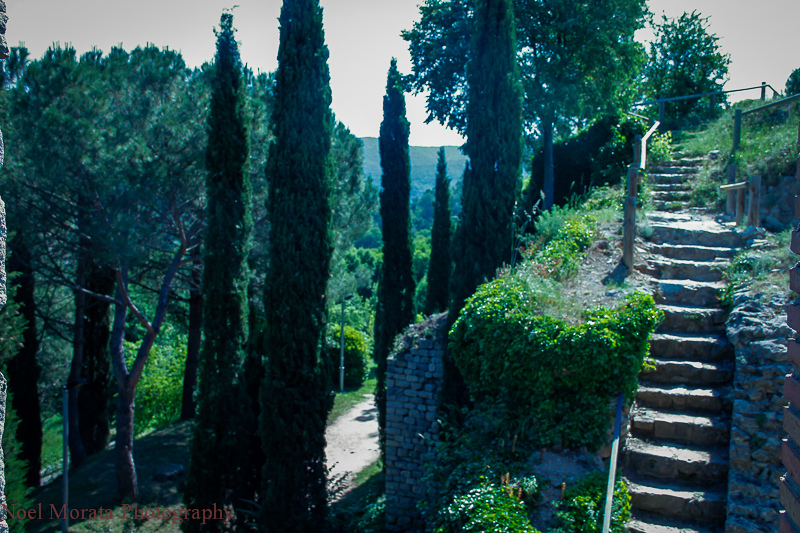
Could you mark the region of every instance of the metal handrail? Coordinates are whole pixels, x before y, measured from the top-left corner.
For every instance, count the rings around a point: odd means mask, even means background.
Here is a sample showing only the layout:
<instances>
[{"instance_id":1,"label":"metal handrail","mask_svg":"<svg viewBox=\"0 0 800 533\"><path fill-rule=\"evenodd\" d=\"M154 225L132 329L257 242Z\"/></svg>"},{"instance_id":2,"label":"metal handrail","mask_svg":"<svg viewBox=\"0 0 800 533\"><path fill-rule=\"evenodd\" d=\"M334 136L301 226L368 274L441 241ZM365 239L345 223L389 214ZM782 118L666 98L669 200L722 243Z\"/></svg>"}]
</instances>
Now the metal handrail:
<instances>
[{"instance_id":1,"label":"metal handrail","mask_svg":"<svg viewBox=\"0 0 800 533\"><path fill-rule=\"evenodd\" d=\"M800 99L800 93L792 96L767 104L761 106L753 109L741 112L743 116L777 106L783 105L795 100Z\"/></svg>"},{"instance_id":2,"label":"metal handrail","mask_svg":"<svg viewBox=\"0 0 800 533\"><path fill-rule=\"evenodd\" d=\"M654 100L636 103L632 104L631 107L636 107L656 104L664 102L676 101L722 94L725 94L750 90L770 88L773 92L773 97L780 93L770 85L763 82L761 85L738 89L719 91L715 91L690 95L666 98L662 98Z\"/></svg>"}]
</instances>

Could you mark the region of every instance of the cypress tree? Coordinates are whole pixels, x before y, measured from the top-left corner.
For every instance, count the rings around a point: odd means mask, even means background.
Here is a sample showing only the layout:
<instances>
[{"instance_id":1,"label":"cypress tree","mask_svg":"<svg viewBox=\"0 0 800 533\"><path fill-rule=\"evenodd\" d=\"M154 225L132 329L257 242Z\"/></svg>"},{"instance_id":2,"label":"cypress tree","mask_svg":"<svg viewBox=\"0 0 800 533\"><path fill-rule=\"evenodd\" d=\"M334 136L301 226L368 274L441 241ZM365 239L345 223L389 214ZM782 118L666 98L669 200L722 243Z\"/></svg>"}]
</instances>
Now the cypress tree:
<instances>
[{"instance_id":1,"label":"cypress tree","mask_svg":"<svg viewBox=\"0 0 800 533\"><path fill-rule=\"evenodd\" d=\"M321 8L317 0L285 0L281 9L278 66L275 78L272 120L274 140L270 148L267 166L270 258L264 289L266 369L261 392L260 428L265 456L259 519L259 531L287 533L323 531L327 513L325 447L326 418L333 402L330 379L322 359L326 310L325 296L332 251L329 198L331 173L330 156L333 123L327 48L324 43Z\"/></svg>"},{"instance_id":2,"label":"cypress tree","mask_svg":"<svg viewBox=\"0 0 800 533\"><path fill-rule=\"evenodd\" d=\"M229 496L233 484L238 456L236 436L250 430L237 425L239 406L237 391L248 327L247 285L249 280L248 259L252 226L250 209L251 187L245 167L248 156L248 136L244 123L242 66L234 33L232 14L224 13L221 18L213 73L206 156L207 225L204 241L202 288L207 319L204 324L204 337L200 357L198 385L198 409L192 444L192 454L185 499L188 508L208 508L230 504ZM218 520L206 521L188 520L183 523L186 531L221 531L223 524Z\"/></svg>"},{"instance_id":3,"label":"cypress tree","mask_svg":"<svg viewBox=\"0 0 800 533\"><path fill-rule=\"evenodd\" d=\"M378 292L378 304L376 312L374 357L377 363L377 383L376 396L379 412L379 423L382 445L384 441L386 391L385 386L386 360L395 337L414 321L413 300L415 285L412 269L412 256L410 230L410 165L408 141L410 128L406 118L403 79L397 68L396 59L392 59L387 78L387 87L383 102L383 120L380 127L379 146L382 175L382 190L380 194L380 213L382 221L383 257L381 276Z\"/></svg>"},{"instance_id":4,"label":"cypress tree","mask_svg":"<svg viewBox=\"0 0 800 533\"><path fill-rule=\"evenodd\" d=\"M518 195L522 145L522 94L515 55L514 14L512 0L477 0L475 6L475 29L471 46L472 54L468 67L469 97L467 108L467 136L466 151L469 158L469 167L464 175L462 204L463 208L454 240L454 266L451 295L450 322L454 321L464 302L482 282L493 279L497 268L509 260L513 239L513 208Z\"/></svg>"},{"instance_id":5,"label":"cypress tree","mask_svg":"<svg viewBox=\"0 0 800 533\"><path fill-rule=\"evenodd\" d=\"M447 170L444 147L441 147L438 152L437 171L435 185L435 194L433 224L431 234L431 253L427 276L428 284L424 313L427 315L446 310L449 302L449 291L450 273L452 268L450 247L451 223L449 188L450 182L447 176Z\"/></svg>"}]
</instances>

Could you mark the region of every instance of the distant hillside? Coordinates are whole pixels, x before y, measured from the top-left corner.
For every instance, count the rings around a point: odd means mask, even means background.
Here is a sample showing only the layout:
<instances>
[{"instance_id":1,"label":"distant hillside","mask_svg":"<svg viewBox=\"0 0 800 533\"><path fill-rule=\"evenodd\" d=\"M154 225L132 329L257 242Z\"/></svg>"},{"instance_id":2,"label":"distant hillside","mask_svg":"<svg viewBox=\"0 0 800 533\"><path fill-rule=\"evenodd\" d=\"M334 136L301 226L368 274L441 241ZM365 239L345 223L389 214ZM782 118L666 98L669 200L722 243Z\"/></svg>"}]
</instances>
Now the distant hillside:
<instances>
[{"instance_id":1,"label":"distant hillside","mask_svg":"<svg viewBox=\"0 0 800 533\"><path fill-rule=\"evenodd\" d=\"M411 172L411 199L416 198L422 195L426 189L434 189L435 181L438 147L420 147L410 146ZM361 139L364 147L364 174L371 176L376 187L380 188L381 174L378 139L373 137L366 137ZM445 146L448 174L452 184L460 180L467 159L456 146Z\"/></svg>"}]
</instances>

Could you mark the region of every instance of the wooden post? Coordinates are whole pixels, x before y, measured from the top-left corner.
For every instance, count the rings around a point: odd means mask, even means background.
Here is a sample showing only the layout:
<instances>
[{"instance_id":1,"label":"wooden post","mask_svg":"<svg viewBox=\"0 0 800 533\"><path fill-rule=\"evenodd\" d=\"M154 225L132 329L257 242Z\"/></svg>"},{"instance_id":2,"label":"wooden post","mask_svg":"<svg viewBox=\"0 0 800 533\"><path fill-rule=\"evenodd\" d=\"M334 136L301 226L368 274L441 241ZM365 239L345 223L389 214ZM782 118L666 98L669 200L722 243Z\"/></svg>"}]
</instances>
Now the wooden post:
<instances>
[{"instance_id":1,"label":"wooden post","mask_svg":"<svg viewBox=\"0 0 800 533\"><path fill-rule=\"evenodd\" d=\"M754 176L750 178L749 187L749 192L750 202L748 216L748 225L756 227L759 227L760 211L760 198L761 176Z\"/></svg>"},{"instance_id":2,"label":"wooden post","mask_svg":"<svg viewBox=\"0 0 800 533\"><path fill-rule=\"evenodd\" d=\"M637 169L641 168L642 154L642 135L636 135L634 142L634 156L633 160L635 165Z\"/></svg>"},{"instance_id":3,"label":"wooden post","mask_svg":"<svg viewBox=\"0 0 800 533\"><path fill-rule=\"evenodd\" d=\"M709 104L709 110L713 112L716 107L716 94L712 94L710 95Z\"/></svg>"},{"instance_id":4,"label":"wooden post","mask_svg":"<svg viewBox=\"0 0 800 533\"><path fill-rule=\"evenodd\" d=\"M726 215L733 215L735 211L735 198L734 193L731 189L727 191L726 206ZM734 161L733 163L729 164L727 170L727 184L731 184L735 183L736 171L736 165Z\"/></svg>"},{"instance_id":5,"label":"wooden post","mask_svg":"<svg viewBox=\"0 0 800 533\"><path fill-rule=\"evenodd\" d=\"M764 101L765 101L766 93L766 82L762 82L761 87L761 100Z\"/></svg>"},{"instance_id":6,"label":"wooden post","mask_svg":"<svg viewBox=\"0 0 800 533\"><path fill-rule=\"evenodd\" d=\"M638 174L637 165L635 164L628 168L627 193L624 208L623 237L623 263L628 269L633 269L634 259L636 204L637 180Z\"/></svg>"},{"instance_id":7,"label":"wooden post","mask_svg":"<svg viewBox=\"0 0 800 533\"><path fill-rule=\"evenodd\" d=\"M745 205L745 190L742 188L736 191L736 225L738 226L742 223L744 219ZM732 191L728 193L732 195Z\"/></svg>"}]
</instances>

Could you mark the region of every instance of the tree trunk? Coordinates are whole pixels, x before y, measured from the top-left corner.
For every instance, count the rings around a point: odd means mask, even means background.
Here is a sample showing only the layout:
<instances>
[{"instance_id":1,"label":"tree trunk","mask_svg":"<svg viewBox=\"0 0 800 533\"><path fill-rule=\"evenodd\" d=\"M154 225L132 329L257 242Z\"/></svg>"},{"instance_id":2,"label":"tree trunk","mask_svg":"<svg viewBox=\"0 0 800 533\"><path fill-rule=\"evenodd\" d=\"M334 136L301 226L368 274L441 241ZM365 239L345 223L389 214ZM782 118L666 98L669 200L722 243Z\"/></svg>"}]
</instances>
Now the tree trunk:
<instances>
[{"instance_id":1,"label":"tree trunk","mask_svg":"<svg viewBox=\"0 0 800 533\"><path fill-rule=\"evenodd\" d=\"M554 118L552 113L548 112L543 120L542 126L543 128L543 140L544 146L543 150L544 168L544 175L543 186L544 198L543 211L550 211L554 204L554 171L553 150Z\"/></svg>"},{"instance_id":2,"label":"tree trunk","mask_svg":"<svg viewBox=\"0 0 800 533\"><path fill-rule=\"evenodd\" d=\"M135 387L126 386L119 388L116 414L117 422L117 432L115 441L116 455L116 477L120 498L124 501L136 501L138 497L138 481L133 457L134 407Z\"/></svg>"},{"instance_id":3,"label":"tree trunk","mask_svg":"<svg viewBox=\"0 0 800 533\"><path fill-rule=\"evenodd\" d=\"M107 448L110 434L109 419L109 410L111 379L111 365L108 350L110 333L109 302L88 295L85 305L83 366L82 376L88 381L79 390L78 396L79 426L80 432L85 451L89 455L99 452ZM96 261L89 259L86 278L86 290L106 296L113 294L115 283L114 271L110 267L97 265Z\"/></svg>"},{"instance_id":4,"label":"tree trunk","mask_svg":"<svg viewBox=\"0 0 800 533\"><path fill-rule=\"evenodd\" d=\"M86 301L86 294L79 290L74 290L74 297L75 307L73 337L73 354L68 381L68 405L69 445L70 457L72 466L79 467L85 462L87 455L81 437L79 424L78 393L79 387L75 386L83 381L82 375L84 348L84 332ZM85 249L85 242L81 242L76 267L76 285L80 288L85 288L87 275L87 253Z\"/></svg>"},{"instance_id":5,"label":"tree trunk","mask_svg":"<svg viewBox=\"0 0 800 533\"><path fill-rule=\"evenodd\" d=\"M195 404L193 396L197 383L197 376L202 333L203 309L203 295L201 290L202 276L202 266L201 257L198 253L193 259L189 305L189 328L187 346L187 352L183 385L181 414L179 419L186 420L194 418L195 412Z\"/></svg>"},{"instance_id":6,"label":"tree trunk","mask_svg":"<svg viewBox=\"0 0 800 533\"><path fill-rule=\"evenodd\" d=\"M42 436L42 425L37 383L40 372L40 367L36 358L39 347L36 323L36 304L34 296L35 282L31 261L31 252L18 233L10 244L11 253L8 260L8 271L19 273L12 282L16 287L15 301L21 304L20 311L26 322L25 328L22 333L22 345L16 356L9 361L7 366L8 378L8 388L12 395L12 405L20 418L17 435L21 445L22 457L27 463L26 483L30 486L37 487L40 483Z\"/></svg>"}]
</instances>

